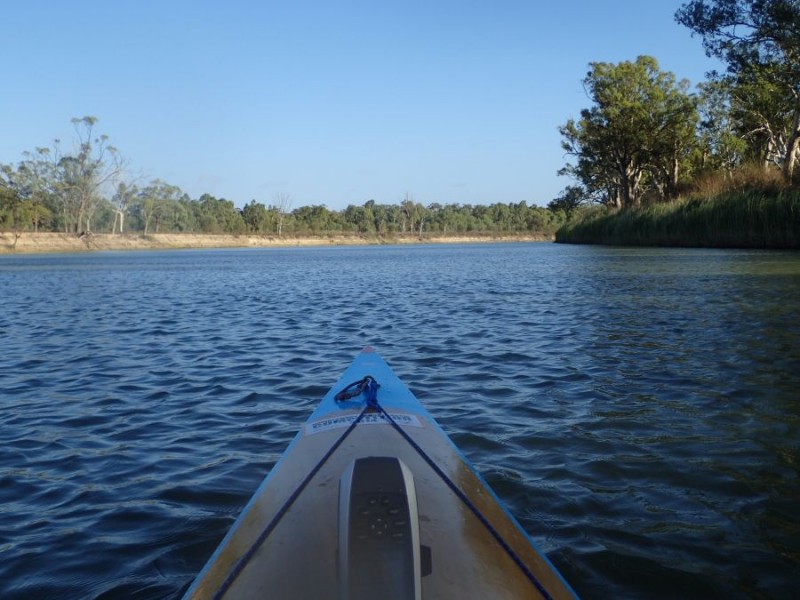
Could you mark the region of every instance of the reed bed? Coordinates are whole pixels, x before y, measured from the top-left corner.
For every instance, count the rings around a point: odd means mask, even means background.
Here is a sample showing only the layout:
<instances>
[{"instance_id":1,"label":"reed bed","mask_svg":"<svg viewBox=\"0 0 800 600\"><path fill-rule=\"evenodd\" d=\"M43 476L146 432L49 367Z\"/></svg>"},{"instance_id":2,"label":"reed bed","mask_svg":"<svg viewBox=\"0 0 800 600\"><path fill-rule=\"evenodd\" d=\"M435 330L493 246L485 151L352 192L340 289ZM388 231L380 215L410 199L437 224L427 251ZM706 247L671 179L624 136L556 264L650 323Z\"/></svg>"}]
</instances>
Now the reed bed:
<instances>
[{"instance_id":1,"label":"reed bed","mask_svg":"<svg viewBox=\"0 0 800 600\"><path fill-rule=\"evenodd\" d=\"M800 189L787 187L782 189L769 189L757 188L724 192L710 199L705 199L695 196L664 203L657 203L634 209L611 212L600 210L590 211L559 229L556 235L556 242L618 245L796 249L800 247Z\"/></svg>"}]
</instances>

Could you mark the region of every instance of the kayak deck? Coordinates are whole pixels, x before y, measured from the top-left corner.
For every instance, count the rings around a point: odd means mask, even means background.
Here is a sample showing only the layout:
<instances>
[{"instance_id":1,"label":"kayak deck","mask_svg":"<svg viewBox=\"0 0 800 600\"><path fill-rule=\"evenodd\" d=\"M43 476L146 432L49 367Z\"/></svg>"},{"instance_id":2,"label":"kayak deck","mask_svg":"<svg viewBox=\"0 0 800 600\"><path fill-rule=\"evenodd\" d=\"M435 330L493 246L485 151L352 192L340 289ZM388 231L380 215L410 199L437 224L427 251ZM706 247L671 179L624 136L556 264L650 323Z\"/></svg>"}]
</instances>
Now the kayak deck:
<instances>
[{"instance_id":1,"label":"kayak deck","mask_svg":"<svg viewBox=\"0 0 800 600\"><path fill-rule=\"evenodd\" d=\"M187 598L327 598L352 597L341 589L343 552L340 537L342 476L356 460L368 457L389 457L399 460L413 479L413 493L418 513L418 537L424 560L420 588L422 598L575 598L574 594L545 556L535 549L528 537L437 424L376 353L364 351L318 407L261 486L186 595ZM377 398L379 409L364 407L363 398L337 402L334 397L341 388L368 375L374 377L380 385ZM380 570L381 553L374 553L350 569Z\"/></svg>"}]
</instances>

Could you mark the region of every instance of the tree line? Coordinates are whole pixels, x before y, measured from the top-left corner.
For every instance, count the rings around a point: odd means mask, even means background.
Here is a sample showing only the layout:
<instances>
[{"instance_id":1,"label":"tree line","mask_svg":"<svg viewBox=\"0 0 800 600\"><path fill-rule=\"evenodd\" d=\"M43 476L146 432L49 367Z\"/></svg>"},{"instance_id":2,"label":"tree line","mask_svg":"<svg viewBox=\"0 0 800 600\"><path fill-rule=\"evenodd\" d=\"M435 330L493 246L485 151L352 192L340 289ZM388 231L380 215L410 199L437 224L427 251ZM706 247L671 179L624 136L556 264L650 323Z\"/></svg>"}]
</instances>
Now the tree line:
<instances>
[{"instance_id":1,"label":"tree line","mask_svg":"<svg viewBox=\"0 0 800 600\"><path fill-rule=\"evenodd\" d=\"M796 0L693 0L682 5L675 15L676 21L700 36L707 55L722 60L725 72L711 72L693 93L687 80L678 81L673 73L661 71L656 59L647 55L618 63L591 62L583 84L592 105L559 129L569 162L558 172L574 180L549 206L571 212L584 203L595 202L617 208L637 207L643 203L677 198L688 186L711 173L729 179L736 170L755 163L764 171L778 174L786 186L796 183L800 136L800 3Z\"/></svg>"},{"instance_id":2,"label":"tree line","mask_svg":"<svg viewBox=\"0 0 800 600\"><path fill-rule=\"evenodd\" d=\"M398 204L381 204L372 200L340 210L332 210L321 204L291 208L291 196L277 193L272 204L252 200L240 209L231 201L205 193L195 200L178 187L158 179L142 185L125 180L126 166L117 149L109 143L108 136L96 134L97 117L87 116L72 119L77 141L73 150L65 151L58 139L50 146L23 153L23 160L16 165L0 165L0 229L15 231L17 238L24 232L51 231L77 235L92 233L182 233L285 235L353 234L387 236L404 234L417 236L496 233L509 234L554 232L565 220L564 213L521 202L486 205L418 203L408 194Z\"/></svg>"},{"instance_id":3,"label":"tree line","mask_svg":"<svg viewBox=\"0 0 800 600\"><path fill-rule=\"evenodd\" d=\"M292 209L289 195L277 195L273 204L252 201L239 210L231 201L205 194L194 200L176 186L156 179L143 186L124 180L125 164L106 136L95 134L96 117L73 118L77 142L73 149L65 152L60 142L25 153L17 165L0 165L0 228L17 232L46 230L77 234L89 232L173 232L287 234L357 233L361 235L553 232L583 204L594 202L621 209L675 198L709 173L730 177L744 166L756 164L764 172L777 172L787 186L796 182L800 141L800 3L796 0L692 0L681 6L674 18L700 36L707 54L723 61L725 72L713 72L691 92L690 83L660 69L657 60L649 55L618 63L592 62L583 84L592 105L559 128L568 163L558 172L574 180L546 209L523 202L485 206L421 204L408 195L397 204L380 204L372 200L336 212L321 204Z\"/></svg>"}]
</instances>

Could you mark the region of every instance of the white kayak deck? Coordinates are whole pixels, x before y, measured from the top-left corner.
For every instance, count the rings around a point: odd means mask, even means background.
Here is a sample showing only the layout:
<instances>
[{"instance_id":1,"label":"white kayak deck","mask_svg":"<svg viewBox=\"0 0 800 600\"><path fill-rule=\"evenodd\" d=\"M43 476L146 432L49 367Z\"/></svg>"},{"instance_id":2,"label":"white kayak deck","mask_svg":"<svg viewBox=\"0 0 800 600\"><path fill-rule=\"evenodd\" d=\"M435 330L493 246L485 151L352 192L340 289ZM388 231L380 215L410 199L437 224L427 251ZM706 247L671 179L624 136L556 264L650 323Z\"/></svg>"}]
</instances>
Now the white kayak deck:
<instances>
[{"instance_id":1,"label":"white kayak deck","mask_svg":"<svg viewBox=\"0 0 800 600\"><path fill-rule=\"evenodd\" d=\"M364 351L325 398L266 479L186 595L190 598L281 598L302 599L339 598L339 483L343 472L355 459L370 456L398 457L410 470L414 478L418 511L420 544L429 548L431 572L421 579L422 599L489 598L501 599L576 598L572 591L548 560L536 550L527 536L437 424L376 353ZM339 404L332 398L343 386L367 375L373 376L379 383L378 402L474 506L470 507L450 489L444 480L381 414L370 411L323 464L279 520L272 522L306 478L362 411L364 402L357 399ZM483 516L495 533L473 513L474 508ZM263 533L272 523L273 528L265 538ZM497 541L498 534L507 547ZM522 561L527 572L516 561Z\"/></svg>"}]
</instances>

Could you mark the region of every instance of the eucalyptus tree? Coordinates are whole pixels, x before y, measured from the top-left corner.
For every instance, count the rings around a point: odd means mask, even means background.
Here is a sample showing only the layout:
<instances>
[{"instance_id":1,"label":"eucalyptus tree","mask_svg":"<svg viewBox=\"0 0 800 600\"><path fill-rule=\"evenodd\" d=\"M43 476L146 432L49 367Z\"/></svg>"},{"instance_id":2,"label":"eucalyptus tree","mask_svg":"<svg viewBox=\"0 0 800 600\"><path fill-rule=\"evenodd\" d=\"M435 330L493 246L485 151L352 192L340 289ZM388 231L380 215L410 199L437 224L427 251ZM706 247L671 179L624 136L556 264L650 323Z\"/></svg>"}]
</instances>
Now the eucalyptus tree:
<instances>
[{"instance_id":1,"label":"eucalyptus tree","mask_svg":"<svg viewBox=\"0 0 800 600\"><path fill-rule=\"evenodd\" d=\"M369 200L362 206L362 213L363 223L362 228L365 233L374 233L377 231L378 221L375 208L376 208L376 204L374 200Z\"/></svg>"},{"instance_id":2,"label":"eucalyptus tree","mask_svg":"<svg viewBox=\"0 0 800 600\"><path fill-rule=\"evenodd\" d=\"M401 226L401 233L406 233L407 228L409 233L416 234L422 236L425 223L429 215L425 206L415 201L411 193L407 193L400 204Z\"/></svg>"},{"instance_id":3,"label":"eucalyptus tree","mask_svg":"<svg viewBox=\"0 0 800 600\"><path fill-rule=\"evenodd\" d=\"M376 230L381 233L396 233L401 226L405 226L405 222L402 209L396 204L381 204L374 207L374 212L376 220Z\"/></svg>"},{"instance_id":4,"label":"eucalyptus tree","mask_svg":"<svg viewBox=\"0 0 800 600\"><path fill-rule=\"evenodd\" d=\"M422 203L416 203L414 207L412 226L412 231L416 231L417 235L422 236L425 225L429 216L429 211ZM417 229L413 229L415 225Z\"/></svg>"},{"instance_id":5,"label":"eucalyptus tree","mask_svg":"<svg viewBox=\"0 0 800 600\"><path fill-rule=\"evenodd\" d=\"M702 171L720 171L729 174L748 158L748 147L745 138L741 135L742 129L737 110L734 109L734 98L730 89L726 82L714 79L698 84L699 94L698 108L700 115L697 168Z\"/></svg>"},{"instance_id":6,"label":"eucalyptus tree","mask_svg":"<svg viewBox=\"0 0 800 600\"><path fill-rule=\"evenodd\" d=\"M440 203L435 202L428 205L426 209L428 216L428 232L443 232L446 228L446 224L444 220L445 215L444 208Z\"/></svg>"},{"instance_id":7,"label":"eucalyptus tree","mask_svg":"<svg viewBox=\"0 0 800 600\"><path fill-rule=\"evenodd\" d=\"M755 70L740 73L734 78L720 79L720 83L727 85L731 98L731 117L734 121L739 136L745 142L748 149L747 158L766 166L775 165L781 168L787 180L791 179L794 169L793 163L798 150L790 151L789 147L792 143L792 110L785 98L772 80L765 76L764 72Z\"/></svg>"},{"instance_id":8,"label":"eucalyptus tree","mask_svg":"<svg viewBox=\"0 0 800 600\"><path fill-rule=\"evenodd\" d=\"M4 191L0 190L0 230L6 230L11 232L14 240L11 246L11 250L16 249L17 243L24 232L28 230L33 220L33 216L31 212L31 207L25 203L18 200L12 196L5 195Z\"/></svg>"},{"instance_id":9,"label":"eucalyptus tree","mask_svg":"<svg viewBox=\"0 0 800 600\"><path fill-rule=\"evenodd\" d=\"M15 235L15 242L24 231L32 230L37 233L39 228L51 220L52 214L47 205L47 186L45 181L27 168L21 163L19 168L15 169L10 165L0 165L0 226L12 229Z\"/></svg>"},{"instance_id":10,"label":"eucalyptus tree","mask_svg":"<svg viewBox=\"0 0 800 600\"><path fill-rule=\"evenodd\" d=\"M796 0L693 0L684 4L676 13L676 20L701 36L706 53L725 61L727 68L725 74L713 74L715 78L725 80L733 90L739 92L736 98L741 110L748 113L754 137L765 146L762 152L766 161L772 152L782 167L784 176L788 181L793 178L800 149L800 2Z\"/></svg>"},{"instance_id":11,"label":"eucalyptus tree","mask_svg":"<svg viewBox=\"0 0 800 600\"><path fill-rule=\"evenodd\" d=\"M70 151L63 151L60 139L53 140L52 148L38 147L31 151L23 152L23 158L14 172L13 183L21 199L29 203L36 223L44 219L45 215L53 217L53 227L68 233L90 232L93 214L104 201L103 194L121 172L122 160L117 149L110 145L108 136L95 134L96 117L88 116L71 119L76 135L76 146Z\"/></svg>"},{"instance_id":12,"label":"eucalyptus tree","mask_svg":"<svg viewBox=\"0 0 800 600\"><path fill-rule=\"evenodd\" d=\"M155 233L159 233L164 222L177 211L180 212L178 205L185 195L179 187L166 183L161 180L157 179L150 182L150 184L137 191L130 209L136 212L143 227L144 236L149 234L152 225L155 229ZM172 225L169 230L175 229Z\"/></svg>"},{"instance_id":13,"label":"eucalyptus tree","mask_svg":"<svg viewBox=\"0 0 800 600\"><path fill-rule=\"evenodd\" d=\"M61 155L58 139L55 143L55 154L57 158L55 165L55 193L62 205L67 221L67 229L74 233L91 232L91 219L102 199L102 189L112 182L122 171L122 160L116 148L110 145L108 136L95 134L94 128L98 118L91 116L71 119L77 136L77 148L71 153Z\"/></svg>"},{"instance_id":14,"label":"eucalyptus tree","mask_svg":"<svg viewBox=\"0 0 800 600\"><path fill-rule=\"evenodd\" d=\"M139 192L137 186L123 182L119 182L111 199L110 204L114 212L114 219L112 227L112 234L116 233L117 223L119 223L119 233L123 235L124 231L125 219Z\"/></svg>"},{"instance_id":15,"label":"eucalyptus tree","mask_svg":"<svg viewBox=\"0 0 800 600\"><path fill-rule=\"evenodd\" d=\"M690 158L697 145L697 127L699 122L698 103L696 96L689 93L689 80L676 81L671 73L666 73L662 80L664 87L657 87L654 95L651 99L654 110L652 114L653 137L650 149L651 154L649 168L652 186L657 189L662 198L676 195L684 169L691 166Z\"/></svg>"},{"instance_id":16,"label":"eucalyptus tree","mask_svg":"<svg viewBox=\"0 0 800 600\"><path fill-rule=\"evenodd\" d=\"M463 232L467 230L469 217L458 204L448 204L443 206L438 210L433 211L437 219L440 223L440 230L445 234Z\"/></svg>"},{"instance_id":17,"label":"eucalyptus tree","mask_svg":"<svg viewBox=\"0 0 800 600\"><path fill-rule=\"evenodd\" d=\"M403 200L400 204L400 214L402 218L401 225L401 233L405 234L408 227L413 233L413 220L415 209L415 203L410 193L407 192Z\"/></svg>"},{"instance_id":18,"label":"eucalyptus tree","mask_svg":"<svg viewBox=\"0 0 800 600\"><path fill-rule=\"evenodd\" d=\"M559 196L548 203L548 209L554 212L562 211L565 217L570 220L578 208L586 203L588 194L586 190L581 185L572 185L566 187Z\"/></svg>"},{"instance_id":19,"label":"eucalyptus tree","mask_svg":"<svg viewBox=\"0 0 800 600\"><path fill-rule=\"evenodd\" d=\"M351 229L356 232L362 234L374 233L374 216L371 208L349 204L341 214L342 219L346 227Z\"/></svg>"},{"instance_id":20,"label":"eucalyptus tree","mask_svg":"<svg viewBox=\"0 0 800 600\"><path fill-rule=\"evenodd\" d=\"M17 194L14 184L13 168L11 166L0 163L0 198L3 202L7 202L12 198L16 198Z\"/></svg>"},{"instance_id":21,"label":"eucalyptus tree","mask_svg":"<svg viewBox=\"0 0 800 600\"><path fill-rule=\"evenodd\" d=\"M38 147L33 151L23 151L23 158L11 177L14 188L20 198L28 200L34 205L41 208L43 213L52 220L52 226L69 234L70 215L66 212L66 206L60 199L57 192L58 170L58 154L45 147ZM56 149L59 142L56 139ZM35 229L39 228L37 222Z\"/></svg>"},{"instance_id":22,"label":"eucalyptus tree","mask_svg":"<svg viewBox=\"0 0 800 600\"><path fill-rule=\"evenodd\" d=\"M23 203L14 187L12 176L12 168L6 165L0 165L0 230L11 230L14 235L14 240L12 248L16 248L17 241L21 235L20 226L20 221L24 219L23 208Z\"/></svg>"},{"instance_id":23,"label":"eucalyptus tree","mask_svg":"<svg viewBox=\"0 0 800 600\"><path fill-rule=\"evenodd\" d=\"M602 202L620 207L636 206L640 203L646 181L664 193L675 187L680 173L681 161L687 157L693 144L697 115L694 99L688 93L688 81L677 82L673 73L661 71L655 58L640 55L634 62L626 61L615 64L600 62L590 63L590 69L583 81L584 88L594 105L581 111L580 120L571 119L559 129L562 136L562 149L576 160L559 171L578 180L590 197L600 197Z\"/></svg>"},{"instance_id":24,"label":"eucalyptus tree","mask_svg":"<svg viewBox=\"0 0 800 600\"><path fill-rule=\"evenodd\" d=\"M277 217L277 234L282 237L285 216L289 214L293 203L293 199L291 195L287 193L281 192L275 194L273 210Z\"/></svg>"},{"instance_id":25,"label":"eucalyptus tree","mask_svg":"<svg viewBox=\"0 0 800 600\"><path fill-rule=\"evenodd\" d=\"M272 220L272 215L262 203L257 203L254 199L248 204L246 204L242 210L242 217L249 231L253 233L264 234L270 230Z\"/></svg>"},{"instance_id":26,"label":"eucalyptus tree","mask_svg":"<svg viewBox=\"0 0 800 600\"><path fill-rule=\"evenodd\" d=\"M574 157L574 162L568 163L558 171L558 175L571 177L578 185L569 186L573 198L578 191L582 194L581 200L587 202L595 202L616 208L622 208L622 198L617 165L611 152L602 152L602 143L595 128L589 126L590 120L578 121L571 119L558 130L562 136L562 148L566 154ZM600 148L596 153L595 148Z\"/></svg>"},{"instance_id":27,"label":"eucalyptus tree","mask_svg":"<svg viewBox=\"0 0 800 600\"><path fill-rule=\"evenodd\" d=\"M365 216L371 215L372 217L374 231L379 234L395 233L399 219L400 208L396 205L378 204L373 200L369 200L364 204L365 212Z\"/></svg>"},{"instance_id":28,"label":"eucalyptus tree","mask_svg":"<svg viewBox=\"0 0 800 600\"><path fill-rule=\"evenodd\" d=\"M221 198L217 198L209 194L203 194L198 201L200 228L203 232L210 233L229 233L238 234L247 231L247 226L242 217L242 213L237 209L232 201Z\"/></svg>"},{"instance_id":29,"label":"eucalyptus tree","mask_svg":"<svg viewBox=\"0 0 800 600\"><path fill-rule=\"evenodd\" d=\"M295 232L303 234L319 234L336 231L335 216L325 205L300 206L291 213L295 226Z\"/></svg>"}]
</instances>

